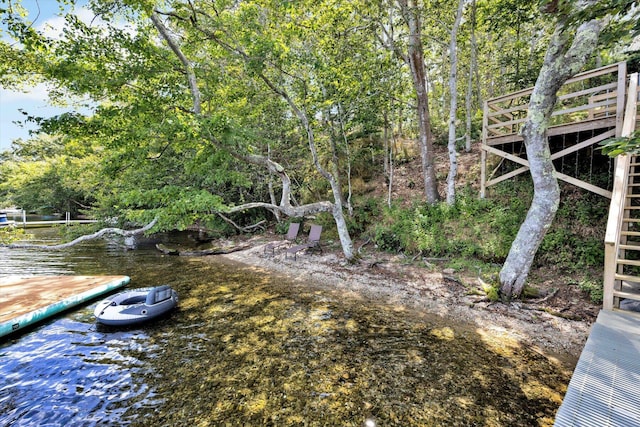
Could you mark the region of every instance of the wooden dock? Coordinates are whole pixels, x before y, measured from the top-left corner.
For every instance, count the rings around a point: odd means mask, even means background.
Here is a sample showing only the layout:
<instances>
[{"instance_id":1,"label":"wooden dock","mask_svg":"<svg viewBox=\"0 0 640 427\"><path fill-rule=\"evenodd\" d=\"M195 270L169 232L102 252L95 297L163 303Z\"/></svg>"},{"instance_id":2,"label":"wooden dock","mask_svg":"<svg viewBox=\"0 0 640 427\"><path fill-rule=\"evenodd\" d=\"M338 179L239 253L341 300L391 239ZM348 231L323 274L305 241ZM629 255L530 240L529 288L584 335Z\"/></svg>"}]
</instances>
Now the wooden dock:
<instances>
[{"instance_id":1,"label":"wooden dock","mask_svg":"<svg viewBox=\"0 0 640 427\"><path fill-rule=\"evenodd\" d=\"M598 316L574 372L562 404L556 416L555 427L578 427L582 426L599 427L604 426L635 427L640 426L640 314L630 312L602 310Z\"/></svg>"},{"instance_id":2,"label":"wooden dock","mask_svg":"<svg viewBox=\"0 0 640 427\"><path fill-rule=\"evenodd\" d=\"M128 284L131 279L127 276L46 276L24 277L10 276L12 277L0 278L0 337L7 335L51 317L61 312L96 298Z\"/></svg>"}]
</instances>

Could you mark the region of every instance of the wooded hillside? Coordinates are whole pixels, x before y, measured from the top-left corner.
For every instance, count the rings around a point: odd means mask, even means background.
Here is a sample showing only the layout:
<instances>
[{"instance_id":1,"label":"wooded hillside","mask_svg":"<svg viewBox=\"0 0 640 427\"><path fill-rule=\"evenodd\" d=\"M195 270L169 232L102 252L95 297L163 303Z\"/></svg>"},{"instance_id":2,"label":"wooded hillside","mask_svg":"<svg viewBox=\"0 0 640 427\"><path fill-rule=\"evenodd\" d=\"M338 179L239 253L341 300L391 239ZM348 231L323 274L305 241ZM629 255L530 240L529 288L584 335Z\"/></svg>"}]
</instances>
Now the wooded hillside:
<instances>
[{"instance_id":1,"label":"wooded hillside","mask_svg":"<svg viewBox=\"0 0 640 427\"><path fill-rule=\"evenodd\" d=\"M53 85L52 98L61 103L81 98L91 114L70 113L55 117L38 117L36 112L25 112L25 120L39 124L39 131L28 140L14 140L11 151L0 154L0 204L19 206L27 210L84 213L97 218L142 225L157 219L153 232L198 227L219 234L250 231L294 217L328 215L346 259L355 259L353 238L370 231L374 211L405 203L395 193L397 165L420 158L421 169L408 183L420 191L418 202L435 209L443 199L450 208L459 202L458 191L467 191L464 201L476 190L458 178L458 153L471 150L481 131L483 100L535 84L553 36L571 44L573 30L583 23L597 21L601 32L593 43L593 53L585 53L583 69L627 59L632 70L636 60L629 48L633 35L633 2L592 1L578 7L563 1L474 0L455 2L387 1L208 1L94 0L88 4L65 1L64 28L58 37L47 37L36 20L37 11L25 10L19 0L3 0L0 16L7 37L1 40L0 86L13 89L43 80ZM369 200L370 184L385 176L384 200L375 209ZM81 19L79 11L89 8L93 19ZM447 156L439 156L435 147L447 144ZM425 243L416 250L430 251Z\"/></svg>"}]
</instances>

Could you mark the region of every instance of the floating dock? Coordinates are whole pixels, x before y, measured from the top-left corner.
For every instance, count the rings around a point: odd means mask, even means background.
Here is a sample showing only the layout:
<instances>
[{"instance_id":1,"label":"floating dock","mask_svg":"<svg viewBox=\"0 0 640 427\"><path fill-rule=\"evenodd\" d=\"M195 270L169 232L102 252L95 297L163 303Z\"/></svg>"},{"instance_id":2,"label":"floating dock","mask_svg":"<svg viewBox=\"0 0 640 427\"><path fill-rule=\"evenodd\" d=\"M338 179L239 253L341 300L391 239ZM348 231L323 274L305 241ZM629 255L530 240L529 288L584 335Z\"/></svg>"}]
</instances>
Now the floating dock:
<instances>
[{"instance_id":1,"label":"floating dock","mask_svg":"<svg viewBox=\"0 0 640 427\"><path fill-rule=\"evenodd\" d=\"M579 359L561 406L556 416L555 427L568 427L589 426L593 427L610 426L631 427L640 426L640 316L636 313L601 310Z\"/></svg>"},{"instance_id":2,"label":"floating dock","mask_svg":"<svg viewBox=\"0 0 640 427\"><path fill-rule=\"evenodd\" d=\"M20 277L13 276L0 279L0 338L51 317L59 313L125 286L131 279L127 276L48 276Z\"/></svg>"}]
</instances>

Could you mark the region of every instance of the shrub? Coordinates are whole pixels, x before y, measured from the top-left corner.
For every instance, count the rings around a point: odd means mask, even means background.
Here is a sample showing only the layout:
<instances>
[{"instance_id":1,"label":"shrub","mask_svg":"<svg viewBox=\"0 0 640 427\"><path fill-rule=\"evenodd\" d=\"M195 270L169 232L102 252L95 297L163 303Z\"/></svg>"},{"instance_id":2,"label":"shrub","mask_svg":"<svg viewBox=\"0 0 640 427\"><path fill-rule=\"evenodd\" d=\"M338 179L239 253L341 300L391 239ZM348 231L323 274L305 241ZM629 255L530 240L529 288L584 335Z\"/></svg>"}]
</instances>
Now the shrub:
<instances>
[{"instance_id":1,"label":"shrub","mask_svg":"<svg viewBox=\"0 0 640 427\"><path fill-rule=\"evenodd\" d=\"M583 291L587 292L592 302L596 304L601 304L603 300L603 286L600 281L596 281L585 279L578 283L578 287Z\"/></svg>"},{"instance_id":2,"label":"shrub","mask_svg":"<svg viewBox=\"0 0 640 427\"><path fill-rule=\"evenodd\" d=\"M501 261L507 255L509 248L525 212L519 199L515 199L515 205L506 209L499 206L496 201L479 199L471 189L463 189L459 194L456 203L452 206L442 203L435 205L416 204L408 208L402 208L396 205L383 210L382 218L374 229L374 241L381 249L395 252L399 251L435 257L458 257L475 258L488 262Z\"/></svg>"}]
</instances>

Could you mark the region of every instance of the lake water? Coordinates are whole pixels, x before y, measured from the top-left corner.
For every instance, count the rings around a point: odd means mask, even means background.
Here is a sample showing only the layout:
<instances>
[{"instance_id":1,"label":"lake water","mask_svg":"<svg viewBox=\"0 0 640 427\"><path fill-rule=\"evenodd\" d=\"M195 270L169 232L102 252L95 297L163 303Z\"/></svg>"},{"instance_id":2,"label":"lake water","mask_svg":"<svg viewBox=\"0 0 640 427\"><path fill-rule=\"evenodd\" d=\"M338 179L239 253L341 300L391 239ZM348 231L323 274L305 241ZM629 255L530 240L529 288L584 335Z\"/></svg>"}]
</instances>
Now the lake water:
<instances>
[{"instance_id":1,"label":"lake water","mask_svg":"<svg viewBox=\"0 0 640 427\"><path fill-rule=\"evenodd\" d=\"M352 299L216 257L194 258L163 256L150 246L127 250L117 243L93 242L60 252L0 249L0 275L22 274L130 275L130 288L169 283L180 293L180 307L171 316L136 329L116 330L95 326L93 315L94 301L20 335L0 342L0 426L364 426L529 426L552 425L571 374L536 352L499 337L489 336L470 326L393 307L380 302ZM46 239L51 231L35 231Z\"/></svg>"}]
</instances>

